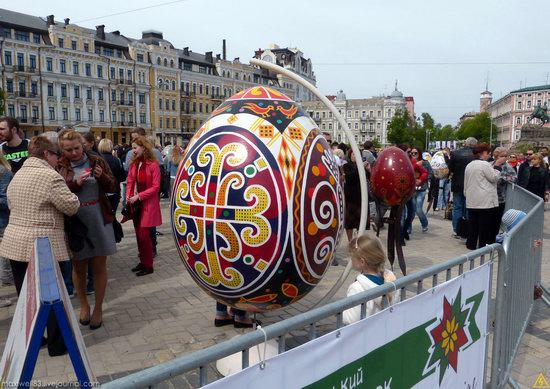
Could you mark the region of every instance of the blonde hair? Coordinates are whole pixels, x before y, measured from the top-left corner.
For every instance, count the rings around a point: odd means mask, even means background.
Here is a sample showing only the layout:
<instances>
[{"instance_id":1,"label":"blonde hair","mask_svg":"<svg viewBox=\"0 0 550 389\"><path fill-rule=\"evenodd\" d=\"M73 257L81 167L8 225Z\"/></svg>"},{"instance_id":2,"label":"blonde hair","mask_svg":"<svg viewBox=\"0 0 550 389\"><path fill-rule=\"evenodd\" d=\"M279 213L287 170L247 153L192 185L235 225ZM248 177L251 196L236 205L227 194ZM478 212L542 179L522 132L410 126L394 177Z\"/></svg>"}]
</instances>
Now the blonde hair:
<instances>
[{"instance_id":1,"label":"blonde hair","mask_svg":"<svg viewBox=\"0 0 550 389\"><path fill-rule=\"evenodd\" d=\"M98 152L101 153L111 153L113 149L113 144L111 140L106 138L102 139L101 139L98 145Z\"/></svg>"},{"instance_id":2,"label":"blonde hair","mask_svg":"<svg viewBox=\"0 0 550 389\"><path fill-rule=\"evenodd\" d=\"M10 164L5 157L3 152L1 148L0 149L0 165L6 168L6 170L11 171L11 166Z\"/></svg>"},{"instance_id":3,"label":"blonde hair","mask_svg":"<svg viewBox=\"0 0 550 389\"><path fill-rule=\"evenodd\" d=\"M78 140L82 145L84 141L84 140L83 136L79 133L76 131L71 129L66 131L61 134L59 134L60 138L59 137L60 142L65 141L71 141Z\"/></svg>"},{"instance_id":4,"label":"blonde hair","mask_svg":"<svg viewBox=\"0 0 550 389\"><path fill-rule=\"evenodd\" d=\"M385 269L385 264L387 257L383 247L383 245L379 238L369 233L366 233L351 240L348 247L351 257L359 259L362 263L378 273L383 274Z\"/></svg>"},{"instance_id":5,"label":"blonde hair","mask_svg":"<svg viewBox=\"0 0 550 389\"><path fill-rule=\"evenodd\" d=\"M543 160L542 154L538 153L534 153L532 156L531 160L535 158L537 159L541 162L541 166L544 162L544 158Z\"/></svg>"},{"instance_id":6,"label":"blonde hair","mask_svg":"<svg viewBox=\"0 0 550 389\"><path fill-rule=\"evenodd\" d=\"M178 165L182 159L182 152L180 147L176 145L175 145L172 150L172 156L171 161L174 165Z\"/></svg>"}]
</instances>

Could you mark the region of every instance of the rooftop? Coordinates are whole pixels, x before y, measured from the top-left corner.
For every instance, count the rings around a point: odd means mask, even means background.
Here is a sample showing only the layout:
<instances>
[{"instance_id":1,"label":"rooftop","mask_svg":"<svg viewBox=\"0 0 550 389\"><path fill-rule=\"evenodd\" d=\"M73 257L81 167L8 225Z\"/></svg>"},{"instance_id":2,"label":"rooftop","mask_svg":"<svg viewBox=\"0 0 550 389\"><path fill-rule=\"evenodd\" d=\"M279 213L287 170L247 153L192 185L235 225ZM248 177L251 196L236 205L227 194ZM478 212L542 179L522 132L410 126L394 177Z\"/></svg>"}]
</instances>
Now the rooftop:
<instances>
[{"instance_id":1,"label":"rooftop","mask_svg":"<svg viewBox=\"0 0 550 389\"><path fill-rule=\"evenodd\" d=\"M542 85L540 86L536 86L523 88L511 91L510 93L514 93L531 92L539 91L544 90L550 90L550 85Z\"/></svg>"}]
</instances>

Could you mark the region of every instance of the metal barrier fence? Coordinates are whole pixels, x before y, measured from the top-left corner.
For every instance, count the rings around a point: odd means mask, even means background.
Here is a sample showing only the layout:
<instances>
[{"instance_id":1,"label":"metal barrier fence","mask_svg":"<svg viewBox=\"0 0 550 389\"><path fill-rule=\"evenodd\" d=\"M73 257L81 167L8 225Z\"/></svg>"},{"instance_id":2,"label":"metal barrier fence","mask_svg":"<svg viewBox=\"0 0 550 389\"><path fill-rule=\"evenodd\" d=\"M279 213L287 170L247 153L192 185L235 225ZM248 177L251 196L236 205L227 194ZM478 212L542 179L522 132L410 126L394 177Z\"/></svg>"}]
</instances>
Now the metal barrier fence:
<instances>
[{"instance_id":1,"label":"metal barrier fence","mask_svg":"<svg viewBox=\"0 0 550 389\"><path fill-rule=\"evenodd\" d=\"M493 389L502 388L508 383L514 387L519 387L511 377L511 371L516 354L530 319L535 302L534 297L534 286L540 284L541 274L542 248L538 242L542 242L544 218L544 202L538 197L516 185L508 185L506 204L506 209L514 209L526 212L528 216L512 229L503 244L506 255L499 261L498 268L496 312L493 342L491 379L491 385Z\"/></svg>"},{"instance_id":2,"label":"metal barrier fence","mask_svg":"<svg viewBox=\"0 0 550 389\"><path fill-rule=\"evenodd\" d=\"M514 359L529 321L534 306L533 287L540 282L542 251L535 242L542 239L544 213L544 204L541 199L521 188L514 185L508 185L507 208L522 210L528 214L508 235L503 246L499 244L490 245L396 280L395 286L400 292L401 301L406 299L436 285L441 281L449 280L488 261L493 262L498 255L498 264L495 317L495 329L493 341L490 387L499 389L508 384L518 387L510 375ZM385 295L395 289L393 284L385 284L368 291L337 301L265 327L264 332L256 331L248 333L230 340L104 384L101 388L135 388L150 387L198 368L198 385L202 386L208 383L207 370L209 365L224 357L240 352L242 353L242 368L249 367L249 348L264 343L265 339L278 339L279 354L285 350L285 338L293 331L307 329L309 339L315 339L318 335L320 321L331 320L331 328L336 329L342 327L342 311L361 304L361 316L366 317L366 302ZM495 270L491 264L491 279Z\"/></svg>"},{"instance_id":3,"label":"metal barrier fence","mask_svg":"<svg viewBox=\"0 0 550 389\"><path fill-rule=\"evenodd\" d=\"M208 383L206 371L209 364L235 353L242 352L242 368L248 367L249 348L261 344L265 341L264 333L260 331L254 331L230 340L147 369L118 379L101 386L105 389L115 388L120 389L129 388L133 389L152 386L195 369L199 369L199 379L197 384L202 386ZM361 315L363 319L366 315L366 302L385 295L394 290L394 284L385 284L381 286L341 300L336 301L263 328L268 339L277 338L279 346L279 353L285 351L285 337L290 331L308 329L309 339L314 339L318 336L316 323L332 317L334 329L342 327L342 311L361 304ZM395 288L400 291L400 299L404 300L413 295L419 294L425 290L451 279L488 261L493 261L496 255L501 258L505 255L502 245L494 244L460 256L416 273L398 279L395 283ZM491 276L494 268L491 264Z\"/></svg>"}]
</instances>

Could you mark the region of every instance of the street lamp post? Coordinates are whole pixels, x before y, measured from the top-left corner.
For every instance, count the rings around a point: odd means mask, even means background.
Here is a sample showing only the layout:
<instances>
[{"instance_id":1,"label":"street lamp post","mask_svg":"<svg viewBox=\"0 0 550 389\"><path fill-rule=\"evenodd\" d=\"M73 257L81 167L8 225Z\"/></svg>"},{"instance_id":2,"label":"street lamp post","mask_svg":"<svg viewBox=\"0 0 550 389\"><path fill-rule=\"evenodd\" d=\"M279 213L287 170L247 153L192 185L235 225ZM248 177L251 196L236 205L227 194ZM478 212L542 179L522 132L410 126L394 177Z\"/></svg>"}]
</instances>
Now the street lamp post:
<instances>
[{"instance_id":1,"label":"street lamp post","mask_svg":"<svg viewBox=\"0 0 550 389\"><path fill-rule=\"evenodd\" d=\"M429 149L429 138L431 133L431 129L427 129L426 132L425 149L427 152Z\"/></svg>"}]
</instances>

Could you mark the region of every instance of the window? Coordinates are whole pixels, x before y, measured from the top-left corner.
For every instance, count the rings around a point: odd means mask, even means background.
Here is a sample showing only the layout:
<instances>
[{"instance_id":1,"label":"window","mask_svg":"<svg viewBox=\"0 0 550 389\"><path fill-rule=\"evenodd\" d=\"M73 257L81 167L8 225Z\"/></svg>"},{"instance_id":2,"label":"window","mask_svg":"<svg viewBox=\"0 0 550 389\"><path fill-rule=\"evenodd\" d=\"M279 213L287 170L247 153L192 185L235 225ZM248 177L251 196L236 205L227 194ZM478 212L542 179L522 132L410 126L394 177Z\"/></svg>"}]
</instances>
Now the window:
<instances>
[{"instance_id":1,"label":"window","mask_svg":"<svg viewBox=\"0 0 550 389\"><path fill-rule=\"evenodd\" d=\"M116 122L116 111L112 111L111 116L112 122Z\"/></svg>"},{"instance_id":2,"label":"window","mask_svg":"<svg viewBox=\"0 0 550 389\"><path fill-rule=\"evenodd\" d=\"M176 88L176 82L174 81L172 81L172 90L174 90L175 92Z\"/></svg>"},{"instance_id":3,"label":"window","mask_svg":"<svg viewBox=\"0 0 550 389\"><path fill-rule=\"evenodd\" d=\"M37 106L33 106L32 109L32 119L34 120L38 120L39 116L39 108Z\"/></svg>"},{"instance_id":4,"label":"window","mask_svg":"<svg viewBox=\"0 0 550 389\"><path fill-rule=\"evenodd\" d=\"M120 112L120 120L123 125L124 125L126 121L125 118L126 120L125 116L125 112Z\"/></svg>"},{"instance_id":5,"label":"window","mask_svg":"<svg viewBox=\"0 0 550 389\"><path fill-rule=\"evenodd\" d=\"M110 56L110 57L114 56L114 52L112 48L108 48L104 47L103 50L103 54L106 56Z\"/></svg>"},{"instance_id":6,"label":"window","mask_svg":"<svg viewBox=\"0 0 550 389\"><path fill-rule=\"evenodd\" d=\"M76 108L75 111L76 121L79 122L81 121L81 112L80 108Z\"/></svg>"},{"instance_id":7,"label":"window","mask_svg":"<svg viewBox=\"0 0 550 389\"><path fill-rule=\"evenodd\" d=\"M167 59L165 57L163 63L166 68L168 65Z\"/></svg>"},{"instance_id":8,"label":"window","mask_svg":"<svg viewBox=\"0 0 550 389\"><path fill-rule=\"evenodd\" d=\"M23 70L24 66L24 57L23 53L17 53L17 63L18 69Z\"/></svg>"},{"instance_id":9,"label":"window","mask_svg":"<svg viewBox=\"0 0 550 389\"><path fill-rule=\"evenodd\" d=\"M361 130L364 130L365 132L366 128L366 123L362 123L361 126Z\"/></svg>"},{"instance_id":10,"label":"window","mask_svg":"<svg viewBox=\"0 0 550 389\"><path fill-rule=\"evenodd\" d=\"M354 129L357 130L358 130L358 124L356 121L354 124Z\"/></svg>"},{"instance_id":11,"label":"window","mask_svg":"<svg viewBox=\"0 0 550 389\"><path fill-rule=\"evenodd\" d=\"M93 109L88 109L88 121L93 121Z\"/></svg>"},{"instance_id":12,"label":"window","mask_svg":"<svg viewBox=\"0 0 550 389\"><path fill-rule=\"evenodd\" d=\"M8 114L9 116L13 117L17 116L15 114L15 108L13 104L9 104L11 105L8 105Z\"/></svg>"},{"instance_id":13,"label":"window","mask_svg":"<svg viewBox=\"0 0 550 389\"><path fill-rule=\"evenodd\" d=\"M354 117L357 118L358 118L359 112L358 111L354 111Z\"/></svg>"},{"instance_id":14,"label":"window","mask_svg":"<svg viewBox=\"0 0 550 389\"><path fill-rule=\"evenodd\" d=\"M33 97L37 95L38 93L38 88L36 80L31 83L31 94Z\"/></svg>"},{"instance_id":15,"label":"window","mask_svg":"<svg viewBox=\"0 0 550 389\"><path fill-rule=\"evenodd\" d=\"M203 93L203 84L199 84L199 94L202 95Z\"/></svg>"},{"instance_id":16,"label":"window","mask_svg":"<svg viewBox=\"0 0 550 389\"><path fill-rule=\"evenodd\" d=\"M120 68L119 71L119 79L123 80L124 78L124 69Z\"/></svg>"},{"instance_id":17,"label":"window","mask_svg":"<svg viewBox=\"0 0 550 389\"><path fill-rule=\"evenodd\" d=\"M132 92L128 92L128 101L129 105L133 105L133 94Z\"/></svg>"},{"instance_id":18,"label":"window","mask_svg":"<svg viewBox=\"0 0 550 389\"><path fill-rule=\"evenodd\" d=\"M62 38L58 38L58 46L61 48L65 47L64 46L64 39Z\"/></svg>"},{"instance_id":19,"label":"window","mask_svg":"<svg viewBox=\"0 0 550 389\"><path fill-rule=\"evenodd\" d=\"M62 98L66 98L67 96L67 85L65 84L61 84L61 96Z\"/></svg>"},{"instance_id":20,"label":"window","mask_svg":"<svg viewBox=\"0 0 550 389\"><path fill-rule=\"evenodd\" d=\"M527 102L527 109L530 109L531 107L531 102L529 99Z\"/></svg>"},{"instance_id":21,"label":"window","mask_svg":"<svg viewBox=\"0 0 550 389\"><path fill-rule=\"evenodd\" d=\"M103 69L102 65L97 65L97 74L98 78L103 78Z\"/></svg>"},{"instance_id":22,"label":"window","mask_svg":"<svg viewBox=\"0 0 550 389\"><path fill-rule=\"evenodd\" d=\"M203 104L201 103L199 103L199 112L202 113Z\"/></svg>"},{"instance_id":23,"label":"window","mask_svg":"<svg viewBox=\"0 0 550 389\"><path fill-rule=\"evenodd\" d=\"M74 86L74 96L75 100L76 98L80 98L80 86Z\"/></svg>"},{"instance_id":24,"label":"window","mask_svg":"<svg viewBox=\"0 0 550 389\"><path fill-rule=\"evenodd\" d=\"M47 88L47 92L49 97L54 96L54 88L53 83L48 83Z\"/></svg>"},{"instance_id":25,"label":"window","mask_svg":"<svg viewBox=\"0 0 550 389\"><path fill-rule=\"evenodd\" d=\"M188 71L192 71L192 65L189 63L184 63L183 70Z\"/></svg>"},{"instance_id":26,"label":"window","mask_svg":"<svg viewBox=\"0 0 550 389\"><path fill-rule=\"evenodd\" d=\"M96 45L94 50L95 54L100 55L101 53L101 48L97 45Z\"/></svg>"},{"instance_id":27,"label":"window","mask_svg":"<svg viewBox=\"0 0 550 389\"><path fill-rule=\"evenodd\" d=\"M176 110L176 101L174 100L172 100L172 110Z\"/></svg>"},{"instance_id":28,"label":"window","mask_svg":"<svg viewBox=\"0 0 550 389\"><path fill-rule=\"evenodd\" d=\"M26 122L27 116L27 106L25 105L21 105L20 108L20 114L22 120L23 118Z\"/></svg>"},{"instance_id":29,"label":"window","mask_svg":"<svg viewBox=\"0 0 550 389\"><path fill-rule=\"evenodd\" d=\"M10 28L2 27L0 30L1 31L1 35L0 36L11 39L12 33L11 35L11 30ZM16 116L14 115L9 115L12 116Z\"/></svg>"},{"instance_id":30,"label":"window","mask_svg":"<svg viewBox=\"0 0 550 389\"><path fill-rule=\"evenodd\" d=\"M374 112L373 111L369 111L369 117L372 118L374 117Z\"/></svg>"},{"instance_id":31,"label":"window","mask_svg":"<svg viewBox=\"0 0 550 389\"><path fill-rule=\"evenodd\" d=\"M199 73L207 74L206 73L206 67L202 66L199 66Z\"/></svg>"},{"instance_id":32,"label":"window","mask_svg":"<svg viewBox=\"0 0 550 389\"><path fill-rule=\"evenodd\" d=\"M89 45L88 43L84 43L83 48L85 52L89 52Z\"/></svg>"},{"instance_id":33,"label":"window","mask_svg":"<svg viewBox=\"0 0 550 389\"><path fill-rule=\"evenodd\" d=\"M66 73L66 61L62 59L61 61L60 59L60 72L62 73Z\"/></svg>"},{"instance_id":34,"label":"window","mask_svg":"<svg viewBox=\"0 0 550 389\"><path fill-rule=\"evenodd\" d=\"M521 117L517 117L516 119L516 123L517 125L521 125Z\"/></svg>"},{"instance_id":35,"label":"window","mask_svg":"<svg viewBox=\"0 0 550 389\"><path fill-rule=\"evenodd\" d=\"M92 74L91 69L91 65L90 63L86 63L85 66L85 70L86 76L90 77Z\"/></svg>"},{"instance_id":36,"label":"window","mask_svg":"<svg viewBox=\"0 0 550 389\"><path fill-rule=\"evenodd\" d=\"M163 128L163 119L161 118L159 118L159 128Z\"/></svg>"},{"instance_id":37,"label":"window","mask_svg":"<svg viewBox=\"0 0 550 389\"><path fill-rule=\"evenodd\" d=\"M116 92L117 91L113 90L111 92L111 99L114 103L116 100Z\"/></svg>"},{"instance_id":38,"label":"window","mask_svg":"<svg viewBox=\"0 0 550 389\"><path fill-rule=\"evenodd\" d=\"M6 51L4 61L6 66L11 66L12 64L12 52L10 51Z\"/></svg>"},{"instance_id":39,"label":"window","mask_svg":"<svg viewBox=\"0 0 550 389\"><path fill-rule=\"evenodd\" d=\"M140 93L138 99L139 97L139 103L141 104L145 104L145 93Z\"/></svg>"},{"instance_id":40,"label":"window","mask_svg":"<svg viewBox=\"0 0 550 389\"><path fill-rule=\"evenodd\" d=\"M132 70L127 70L127 78L128 80L132 80L133 79L132 76Z\"/></svg>"},{"instance_id":41,"label":"window","mask_svg":"<svg viewBox=\"0 0 550 389\"><path fill-rule=\"evenodd\" d=\"M328 123L328 129L331 130L332 130L332 123Z\"/></svg>"},{"instance_id":42,"label":"window","mask_svg":"<svg viewBox=\"0 0 550 389\"><path fill-rule=\"evenodd\" d=\"M173 69L174 65L174 61L172 59L170 62L170 65Z\"/></svg>"},{"instance_id":43,"label":"window","mask_svg":"<svg viewBox=\"0 0 550 389\"><path fill-rule=\"evenodd\" d=\"M517 109L520 110L522 109L522 103L523 102L519 101L517 103Z\"/></svg>"},{"instance_id":44,"label":"window","mask_svg":"<svg viewBox=\"0 0 550 389\"><path fill-rule=\"evenodd\" d=\"M19 81L19 96L24 97L25 97L26 86L25 81Z\"/></svg>"},{"instance_id":45,"label":"window","mask_svg":"<svg viewBox=\"0 0 550 389\"><path fill-rule=\"evenodd\" d=\"M160 65L161 64L161 60L160 57L157 57L157 65Z\"/></svg>"},{"instance_id":46,"label":"window","mask_svg":"<svg viewBox=\"0 0 550 389\"><path fill-rule=\"evenodd\" d=\"M33 33L33 42L36 44L40 44L41 42L40 35L37 33Z\"/></svg>"},{"instance_id":47,"label":"window","mask_svg":"<svg viewBox=\"0 0 550 389\"><path fill-rule=\"evenodd\" d=\"M64 120L68 120L68 109L66 108L62 108L62 119Z\"/></svg>"},{"instance_id":48,"label":"window","mask_svg":"<svg viewBox=\"0 0 550 389\"><path fill-rule=\"evenodd\" d=\"M170 103L169 99L166 99L165 102L165 109L168 110L170 109Z\"/></svg>"},{"instance_id":49,"label":"window","mask_svg":"<svg viewBox=\"0 0 550 389\"><path fill-rule=\"evenodd\" d=\"M162 109L163 107L163 99L161 98L159 98L159 109L163 110Z\"/></svg>"},{"instance_id":50,"label":"window","mask_svg":"<svg viewBox=\"0 0 550 389\"><path fill-rule=\"evenodd\" d=\"M92 88L90 87L89 86L86 90L86 98L89 100L93 99L92 98Z\"/></svg>"},{"instance_id":51,"label":"window","mask_svg":"<svg viewBox=\"0 0 550 389\"><path fill-rule=\"evenodd\" d=\"M99 113L99 118L100 122L104 122L105 120L105 115L104 110L100 110Z\"/></svg>"},{"instance_id":52,"label":"window","mask_svg":"<svg viewBox=\"0 0 550 389\"><path fill-rule=\"evenodd\" d=\"M172 120L173 124L173 128L176 128L176 118L173 118Z\"/></svg>"},{"instance_id":53,"label":"window","mask_svg":"<svg viewBox=\"0 0 550 389\"><path fill-rule=\"evenodd\" d=\"M36 56L34 55L30 55L29 58L29 64L31 69L35 69L36 67Z\"/></svg>"},{"instance_id":54,"label":"window","mask_svg":"<svg viewBox=\"0 0 550 389\"><path fill-rule=\"evenodd\" d=\"M101 89L98 89L98 99L99 101L103 101L104 99L104 93L103 88L99 88Z\"/></svg>"},{"instance_id":55,"label":"window","mask_svg":"<svg viewBox=\"0 0 550 389\"><path fill-rule=\"evenodd\" d=\"M114 67L111 67L110 70L110 77L111 79L115 79L116 71Z\"/></svg>"},{"instance_id":56,"label":"window","mask_svg":"<svg viewBox=\"0 0 550 389\"><path fill-rule=\"evenodd\" d=\"M72 40L71 43L71 48L72 50L76 50L77 48L77 42L74 40Z\"/></svg>"},{"instance_id":57,"label":"window","mask_svg":"<svg viewBox=\"0 0 550 389\"><path fill-rule=\"evenodd\" d=\"M73 61L73 73L74 75L78 75L79 73L79 63L75 61Z\"/></svg>"},{"instance_id":58,"label":"window","mask_svg":"<svg viewBox=\"0 0 550 389\"><path fill-rule=\"evenodd\" d=\"M128 120L131 126L132 124L133 126L133 112L129 112L128 115Z\"/></svg>"},{"instance_id":59,"label":"window","mask_svg":"<svg viewBox=\"0 0 550 389\"><path fill-rule=\"evenodd\" d=\"M6 82L6 86L7 92L12 93L13 93L13 79L7 79Z\"/></svg>"},{"instance_id":60,"label":"window","mask_svg":"<svg viewBox=\"0 0 550 389\"><path fill-rule=\"evenodd\" d=\"M377 123L377 129L380 130L381 128L381 123Z\"/></svg>"},{"instance_id":61,"label":"window","mask_svg":"<svg viewBox=\"0 0 550 389\"><path fill-rule=\"evenodd\" d=\"M30 33L28 32L21 31L15 30L15 39L17 40L29 42L30 40Z\"/></svg>"},{"instance_id":62,"label":"window","mask_svg":"<svg viewBox=\"0 0 550 389\"><path fill-rule=\"evenodd\" d=\"M380 117L381 117L382 113L381 115L381 110L378 110L377 112L377 116Z\"/></svg>"},{"instance_id":63,"label":"window","mask_svg":"<svg viewBox=\"0 0 550 389\"><path fill-rule=\"evenodd\" d=\"M144 113L140 113L140 124L145 124L146 122L146 114Z\"/></svg>"},{"instance_id":64,"label":"window","mask_svg":"<svg viewBox=\"0 0 550 389\"><path fill-rule=\"evenodd\" d=\"M144 62L144 58L143 54L137 54L137 62Z\"/></svg>"},{"instance_id":65,"label":"window","mask_svg":"<svg viewBox=\"0 0 550 389\"><path fill-rule=\"evenodd\" d=\"M125 99L125 95L124 91L121 91L120 94L120 103L123 104L124 104Z\"/></svg>"},{"instance_id":66,"label":"window","mask_svg":"<svg viewBox=\"0 0 550 389\"><path fill-rule=\"evenodd\" d=\"M55 108L53 107L49 107L49 120L55 120Z\"/></svg>"},{"instance_id":67,"label":"window","mask_svg":"<svg viewBox=\"0 0 550 389\"><path fill-rule=\"evenodd\" d=\"M51 72L52 70L53 72L53 59L51 57L47 57L46 60L46 70Z\"/></svg>"},{"instance_id":68,"label":"window","mask_svg":"<svg viewBox=\"0 0 550 389\"><path fill-rule=\"evenodd\" d=\"M170 118L167 118L166 121L166 128L170 128Z\"/></svg>"}]
</instances>

